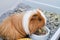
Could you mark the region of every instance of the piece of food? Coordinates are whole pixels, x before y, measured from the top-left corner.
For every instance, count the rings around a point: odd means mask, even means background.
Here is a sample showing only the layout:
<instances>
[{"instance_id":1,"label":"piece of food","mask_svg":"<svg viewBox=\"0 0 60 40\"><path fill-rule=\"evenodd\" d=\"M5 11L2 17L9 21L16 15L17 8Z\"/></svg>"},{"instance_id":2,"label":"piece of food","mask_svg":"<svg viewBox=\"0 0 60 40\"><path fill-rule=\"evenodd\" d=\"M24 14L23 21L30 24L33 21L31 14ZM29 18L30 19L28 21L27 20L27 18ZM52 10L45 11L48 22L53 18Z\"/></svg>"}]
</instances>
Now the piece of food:
<instances>
[{"instance_id":1,"label":"piece of food","mask_svg":"<svg viewBox=\"0 0 60 40\"><path fill-rule=\"evenodd\" d=\"M33 40L29 38L23 38L21 39L17 39L20 40Z\"/></svg>"},{"instance_id":2,"label":"piece of food","mask_svg":"<svg viewBox=\"0 0 60 40\"><path fill-rule=\"evenodd\" d=\"M39 35L45 35L47 32L48 31L43 28L41 28L37 30L34 34Z\"/></svg>"}]
</instances>

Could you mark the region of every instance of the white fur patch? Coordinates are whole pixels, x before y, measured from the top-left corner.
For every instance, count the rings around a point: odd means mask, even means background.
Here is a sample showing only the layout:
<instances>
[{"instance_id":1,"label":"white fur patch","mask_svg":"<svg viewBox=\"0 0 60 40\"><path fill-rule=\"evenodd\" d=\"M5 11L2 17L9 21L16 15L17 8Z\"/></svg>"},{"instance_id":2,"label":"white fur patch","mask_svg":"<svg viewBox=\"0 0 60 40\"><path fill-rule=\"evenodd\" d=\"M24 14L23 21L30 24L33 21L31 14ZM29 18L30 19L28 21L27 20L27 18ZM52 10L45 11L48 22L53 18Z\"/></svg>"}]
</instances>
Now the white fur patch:
<instances>
[{"instance_id":1,"label":"white fur patch","mask_svg":"<svg viewBox=\"0 0 60 40\"><path fill-rule=\"evenodd\" d=\"M22 21L24 32L25 30L26 34L30 34L29 27L28 28L29 24L29 18L33 15L37 13L36 10L32 10L34 11L27 11L24 16Z\"/></svg>"}]
</instances>

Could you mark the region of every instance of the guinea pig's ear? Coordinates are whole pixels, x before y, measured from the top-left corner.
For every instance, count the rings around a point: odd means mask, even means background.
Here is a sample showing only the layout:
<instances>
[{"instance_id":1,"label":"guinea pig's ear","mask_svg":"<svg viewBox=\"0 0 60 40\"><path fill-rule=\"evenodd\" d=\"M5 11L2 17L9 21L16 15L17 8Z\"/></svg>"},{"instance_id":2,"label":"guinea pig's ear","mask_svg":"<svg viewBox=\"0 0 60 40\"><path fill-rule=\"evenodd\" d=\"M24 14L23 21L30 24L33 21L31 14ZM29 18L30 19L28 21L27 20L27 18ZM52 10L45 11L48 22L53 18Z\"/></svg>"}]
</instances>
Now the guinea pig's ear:
<instances>
[{"instance_id":1,"label":"guinea pig's ear","mask_svg":"<svg viewBox=\"0 0 60 40\"><path fill-rule=\"evenodd\" d=\"M37 9L38 14L39 18L40 19L41 19L39 26L43 27L46 23L46 18L42 11L39 9Z\"/></svg>"},{"instance_id":2,"label":"guinea pig's ear","mask_svg":"<svg viewBox=\"0 0 60 40\"><path fill-rule=\"evenodd\" d=\"M40 10L41 11L40 9L36 9L38 17L39 16L41 16Z\"/></svg>"},{"instance_id":3,"label":"guinea pig's ear","mask_svg":"<svg viewBox=\"0 0 60 40\"><path fill-rule=\"evenodd\" d=\"M45 21L45 25L46 23L46 18L43 12L39 9L37 9L38 14L41 14L39 15L41 19Z\"/></svg>"},{"instance_id":4,"label":"guinea pig's ear","mask_svg":"<svg viewBox=\"0 0 60 40\"><path fill-rule=\"evenodd\" d=\"M40 11L39 13L40 9L36 9L35 13L36 12L37 13L33 15L31 19L32 20L38 19L39 16L40 18Z\"/></svg>"},{"instance_id":5,"label":"guinea pig's ear","mask_svg":"<svg viewBox=\"0 0 60 40\"><path fill-rule=\"evenodd\" d=\"M36 14L32 16L32 20L36 19L37 15Z\"/></svg>"},{"instance_id":6,"label":"guinea pig's ear","mask_svg":"<svg viewBox=\"0 0 60 40\"><path fill-rule=\"evenodd\" d=\"M41 11L41 9L36 9L37 11Z\"/></svg>"}]
</instances>

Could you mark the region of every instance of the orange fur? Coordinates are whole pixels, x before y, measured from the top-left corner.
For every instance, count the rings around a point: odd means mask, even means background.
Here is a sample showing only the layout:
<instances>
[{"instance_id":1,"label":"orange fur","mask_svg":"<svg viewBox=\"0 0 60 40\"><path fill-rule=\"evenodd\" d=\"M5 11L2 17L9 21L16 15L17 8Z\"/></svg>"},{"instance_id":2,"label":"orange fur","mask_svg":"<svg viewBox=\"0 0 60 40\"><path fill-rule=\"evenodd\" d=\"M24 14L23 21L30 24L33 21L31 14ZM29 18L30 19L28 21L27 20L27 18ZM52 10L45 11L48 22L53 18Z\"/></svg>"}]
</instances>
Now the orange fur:
<instances>
[{"instance_id":1,"label":"orange fur","mask_svg":"<svg viewBox=\"0 0 60 40\"><path fill-rule=\"evenodd\" d=\"M26 34L22 26L22 19L24 15L23 13L19 14L14 14L6 18L0 25L0 36L6 38L8 40L16 40L22 38L26 36ZM41 16L39 11L36 12L38 13L30 17L29 27L30 33L30 34L34 33L37 29L43 27L45 25L45 21L44 17Z\"/></svg>"}]
</instances>

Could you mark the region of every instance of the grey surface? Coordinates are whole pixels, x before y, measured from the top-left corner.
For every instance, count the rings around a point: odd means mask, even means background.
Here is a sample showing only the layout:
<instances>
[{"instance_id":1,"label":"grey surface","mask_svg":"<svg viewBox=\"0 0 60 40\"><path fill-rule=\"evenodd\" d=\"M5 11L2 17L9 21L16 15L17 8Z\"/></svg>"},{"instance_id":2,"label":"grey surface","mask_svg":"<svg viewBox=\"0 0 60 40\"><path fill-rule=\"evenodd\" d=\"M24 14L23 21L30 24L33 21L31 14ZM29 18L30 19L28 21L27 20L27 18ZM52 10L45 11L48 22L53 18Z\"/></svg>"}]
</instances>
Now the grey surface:
<instances>
[{"instance_id":1,"label":"grey surface","mask_svg":"<svg viewBox=\"0 0 60 40\"><path fill-rule=\"evenodd\" d=\"M21 2L21 0L0 0L0 14L1 14L11 9L14 9L17 5L17 4Z\"/></svg>"},{"instance_id":2,"label":"grey surface","mask_svg":"<svg viewBox=\"0 0 60 40\"><path fill-rule=\"evenodd\" d=\"M33 0L35 1L42 2L40 3L45 3L51 5L58 7L60 7L60 0Z\"/></svg>"},{"instance_id":3,"label":"grey surface","mask_svg":"<svg viewBox=\"0 0 60 40\"><path fill-rule=\"evenodd\" d=\"M0 40L3 40L1 37Z\"/></svg>"},{"instance_id":4,"label":"grey surface","mask_svg":"<svg viewBox=\"0 0 60 40\"><path fill-rule=\"evenodd\" d=\"M25 0L27 1L22 2L29 5L35 8L39 8L47 11L58 13L60 14L60 7L59 4L60 6L59 2L60 2L59 0L54 0L55 3L51 2L53 0L49 1L51 0L44 0L46 1L40 0L29 1ZM55 6L55 4L56 4L56 5ZM57 4L58 4L58 5L57 6Z\"/></svg>"}]
</instances>

